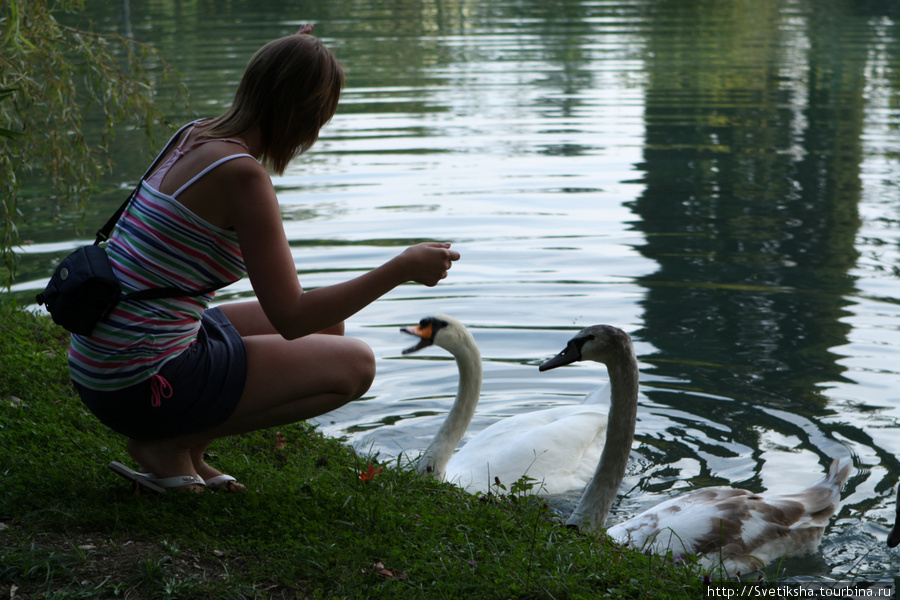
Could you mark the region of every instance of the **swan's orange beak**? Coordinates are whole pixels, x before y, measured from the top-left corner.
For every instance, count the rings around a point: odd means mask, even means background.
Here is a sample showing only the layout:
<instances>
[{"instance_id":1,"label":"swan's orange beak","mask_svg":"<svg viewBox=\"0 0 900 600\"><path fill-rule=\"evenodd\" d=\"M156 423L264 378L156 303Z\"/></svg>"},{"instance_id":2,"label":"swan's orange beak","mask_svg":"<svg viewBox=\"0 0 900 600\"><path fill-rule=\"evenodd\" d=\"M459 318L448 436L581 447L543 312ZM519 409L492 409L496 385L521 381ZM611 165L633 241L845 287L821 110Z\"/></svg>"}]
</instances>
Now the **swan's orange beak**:
<instances>
[{"instance_id":1,"label":"swan's orange beak","mask_svg":"<svg viewBox=\"0 0 900 600\"><path fill-rule=\"evenodd\" d=\"M404 355L418 351L433 344L433 329L432 322L423 320L418 326L414 326L401 328L402 332L421 338L419 342L415 345L402 351Z\"/></svg>"}]
</instances>

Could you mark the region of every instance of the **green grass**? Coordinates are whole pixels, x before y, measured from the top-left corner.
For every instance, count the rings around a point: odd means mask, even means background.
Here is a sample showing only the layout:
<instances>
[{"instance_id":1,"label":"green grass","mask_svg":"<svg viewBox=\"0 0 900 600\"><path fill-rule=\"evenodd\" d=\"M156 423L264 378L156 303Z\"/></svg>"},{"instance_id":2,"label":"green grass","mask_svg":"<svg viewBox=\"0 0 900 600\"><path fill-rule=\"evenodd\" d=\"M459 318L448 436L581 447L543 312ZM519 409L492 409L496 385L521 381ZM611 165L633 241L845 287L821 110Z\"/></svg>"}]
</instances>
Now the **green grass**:
<instances>
[{"instance_id":1,"label":"green grass","mask_svg":"<svg viewBox=\"0 0 900 600\"><path fill-rule=\"evenodd\" d=\"M121 437L102 426L80 403L69 384L66 362L67 334L46 319L20 310L9 300L0 302L0 594L14 598L78 599L307 598L458 598L494 599L695 598L703 596L701 575L693 565L675 564L618 548L604 536L595 538L561 527L543 502L512 491L502 496L477 497L417 475L395 461L383 465L302 423L282 429L285 445L276 448L276 432L269 430L219 441L210 448L210 463L238 477L250 490L244 494L207 493L135 494L127 482L106 468L112 459L130 464ZM384 470L369 481L359 478L370 462Z\"/></svg>"}]
</instances>

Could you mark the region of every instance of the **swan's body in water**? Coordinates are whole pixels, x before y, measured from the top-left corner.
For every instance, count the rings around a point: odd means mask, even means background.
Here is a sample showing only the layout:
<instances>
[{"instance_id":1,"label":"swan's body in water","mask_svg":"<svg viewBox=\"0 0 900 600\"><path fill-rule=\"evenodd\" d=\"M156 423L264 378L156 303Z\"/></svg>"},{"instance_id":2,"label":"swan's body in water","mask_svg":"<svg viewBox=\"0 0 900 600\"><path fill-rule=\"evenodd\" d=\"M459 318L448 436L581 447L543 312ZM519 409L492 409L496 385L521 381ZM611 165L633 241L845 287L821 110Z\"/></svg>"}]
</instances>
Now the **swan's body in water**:
<instances>
[{"instance_id":1,"label":"swan's body in water","mask_svg":"<svg viewBox=\"0 0 900 600\"><path fill-rule=\"evenodd\" d=\"M403 328L404 332L421 337L421 342L403 353L410 353L433 344L445 349L455 357L460 375L459 388L455 402L441 428L418 462L417 469L460 486L471 493L496 491L495 481L500 481L507 489L525 475L535 480L531 492L537 494L554 494L583 489L593 474L605 437L607 417L604 404L610 395L606 387L588 396L582 404L555 407L505 418L487 427L454 454L455 449L469 425L481 392L481 357L472 335L460 322L443 314L422 319L418 327Z\"/></svg>"},{"instance_id":2,"label":"swan's body in water","mask_svg":"<svg viewBox=\"0 0 900 600\"><path fill-rule=\"evenodd\" d=\"M888 547L893 548L900 544L900 486L898 486L895 523L887 539L887 543Z\"/></svg>"},{"instance_id":3,"label":"swan's body in water","mask_svg":"<svg viewBox=\"0 0 900 600\"><path fill-rule=\"evenodd\" d=\"M825 479L797 493L781 495L756 494L746 490L727 488L706 488L675 497L609 529L607 533L618 542L656 553L671 551L677 556L697 554L707 568L724 570L729 575L752 572L781 557L812 553L817 549L829 519L839 505L840 491L850 472L850 463L843 466L835 458ZM625 332L606 324L585 328L574 337L560 354L541 365L543 371L582 360L591 360L605 364L609 372L611 391L608 437L594 475L567 524L585 531L595 531L603 526L623 478L634 435L638 392L638 368L631 340Z\"/></svg>"}]
</instances>

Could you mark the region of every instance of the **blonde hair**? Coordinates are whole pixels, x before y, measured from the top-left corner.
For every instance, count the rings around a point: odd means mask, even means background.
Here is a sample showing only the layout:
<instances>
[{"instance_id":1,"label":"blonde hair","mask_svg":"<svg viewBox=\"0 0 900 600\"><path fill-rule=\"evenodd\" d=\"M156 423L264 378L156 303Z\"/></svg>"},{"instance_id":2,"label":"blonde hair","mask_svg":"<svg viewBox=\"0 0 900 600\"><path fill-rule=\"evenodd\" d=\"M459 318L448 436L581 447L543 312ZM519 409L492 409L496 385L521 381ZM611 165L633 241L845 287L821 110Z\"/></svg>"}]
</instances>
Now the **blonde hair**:
<instances>
[{"instance_id":1,"label":"blonde hair","mask_svg":"<svg viewBox=\"0 0 900 600\"><path fill-rule=\"evenodd\" d=\"M309 35L298 33L269 42L254 54L247 66L230 108L222 115L209 121L201 135L205 138L222 138L240 135L257 126L260 133L260 161L278 175L283 173L289 162L310 148L318 140L319 131L335 114L344 81L343 69L331 51L319 40Z\"/></svg>"}]
</instances>

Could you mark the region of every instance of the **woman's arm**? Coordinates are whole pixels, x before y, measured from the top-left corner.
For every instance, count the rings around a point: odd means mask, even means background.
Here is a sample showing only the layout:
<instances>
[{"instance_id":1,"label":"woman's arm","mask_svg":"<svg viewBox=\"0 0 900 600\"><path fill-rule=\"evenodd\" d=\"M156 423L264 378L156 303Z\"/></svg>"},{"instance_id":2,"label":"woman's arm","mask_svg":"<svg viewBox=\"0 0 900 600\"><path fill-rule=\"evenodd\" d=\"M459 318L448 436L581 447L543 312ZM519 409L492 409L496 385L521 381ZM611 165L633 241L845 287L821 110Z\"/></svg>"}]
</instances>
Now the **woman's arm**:
<instances>
[{"instance_id":1,"label":"woman's arm","mask_svg":"<svg viewBox=\"0 0 900 600\"><path fill-rule=\"evenodd\" d=\"M296 269L284 231L280 210L270 178L262 167L250 160L237 159L224 165L221 181L229 221L237 233L247 271L258 300L267 317L278 332L289 340L322 330L346 319L399 285L410 281L432 287L446 277L453 261L459 260L459 253L450 249L450 243L424 243L410 247L386 263L351 280L305 292L298 281Z\"/></svg>"}]
</instances>

